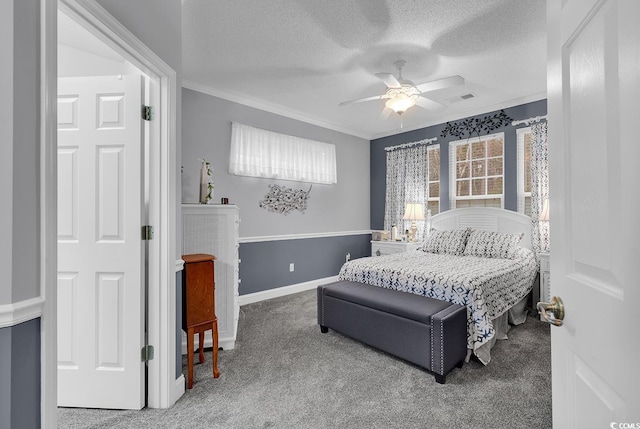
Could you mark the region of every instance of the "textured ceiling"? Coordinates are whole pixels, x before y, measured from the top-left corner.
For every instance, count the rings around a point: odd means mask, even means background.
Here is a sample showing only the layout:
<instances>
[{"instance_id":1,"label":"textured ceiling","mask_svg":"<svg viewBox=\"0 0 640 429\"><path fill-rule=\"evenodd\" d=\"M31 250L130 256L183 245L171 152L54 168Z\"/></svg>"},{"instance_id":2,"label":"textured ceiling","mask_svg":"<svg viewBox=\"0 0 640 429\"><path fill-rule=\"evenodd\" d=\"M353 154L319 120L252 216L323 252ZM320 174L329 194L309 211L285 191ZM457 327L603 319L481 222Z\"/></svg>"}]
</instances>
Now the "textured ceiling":
<instances>
[{"instance_id":1,"label":"textured ceiling","mask_svg":"<svg viewBox=\"0 0 640 429\"><path fill-rule=\"evenodd\" d=\"M544 98L546 90L546 35L545 0L231 0L182 0L184 86L280 114L366 138L373 138L422 127ZM381 115L385 102L377 100L340 107L339 102L384 93L386 87L374 74L380 72L395 72L393 62L399 59L407 60L402 76L418 84L454 75L461 75L466 81L464 85L432 92L429 97L446 105L444 110L433 112L415 106L400 117L394 114L385 119ZM459 96L471 93L476 97L460 101Z\"/></svg>"}]
</instances>

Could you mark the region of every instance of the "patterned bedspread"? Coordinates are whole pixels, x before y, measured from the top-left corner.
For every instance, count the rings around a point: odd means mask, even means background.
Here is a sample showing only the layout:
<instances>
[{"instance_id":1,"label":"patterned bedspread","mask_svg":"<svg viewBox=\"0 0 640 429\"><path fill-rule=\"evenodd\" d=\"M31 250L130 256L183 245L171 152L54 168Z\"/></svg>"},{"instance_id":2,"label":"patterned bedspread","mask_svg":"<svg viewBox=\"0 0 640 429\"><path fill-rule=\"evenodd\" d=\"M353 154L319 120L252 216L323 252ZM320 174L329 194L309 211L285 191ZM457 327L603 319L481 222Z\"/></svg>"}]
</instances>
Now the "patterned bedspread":
<instances>
[{"instance_id":1,"label":"patterned bedspread","mask_svg":"<svg viewBox=\"0 0 640 429\"><path fill-rule=\"evenodd\" d=\"M491 321L501 315L527 295L531 289L537 270L537 265L533 253L527 249L519 249L516 259L504 259L429 253L419 250L377 257L367 257L353 260L344 264L339 274L339 279L353 281L416 294L460 304L467 307L468 348L475 352L483 345L489 342L496 333Z\"/></svg>"}]
</instances>

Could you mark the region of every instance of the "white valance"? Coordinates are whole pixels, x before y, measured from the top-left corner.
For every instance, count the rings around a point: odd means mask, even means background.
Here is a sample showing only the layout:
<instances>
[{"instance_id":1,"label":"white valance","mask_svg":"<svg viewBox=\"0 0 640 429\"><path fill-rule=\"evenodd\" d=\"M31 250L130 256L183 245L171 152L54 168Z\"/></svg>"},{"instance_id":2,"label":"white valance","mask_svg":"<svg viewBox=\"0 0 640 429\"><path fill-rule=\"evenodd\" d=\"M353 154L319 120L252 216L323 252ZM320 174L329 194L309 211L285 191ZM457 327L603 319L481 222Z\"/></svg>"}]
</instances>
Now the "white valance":
<instances>
[{"instance_id":1,"label":"white valance","mask_svg":"<svg viewBox=\"0 0 640 429\"><path fill-rule=\"evenodd\" d=\"M232 128L229 173L237 175L328 184L337 184L336 152L335 145L269 131L234 122Z\"/></svg>"}]
</instances>

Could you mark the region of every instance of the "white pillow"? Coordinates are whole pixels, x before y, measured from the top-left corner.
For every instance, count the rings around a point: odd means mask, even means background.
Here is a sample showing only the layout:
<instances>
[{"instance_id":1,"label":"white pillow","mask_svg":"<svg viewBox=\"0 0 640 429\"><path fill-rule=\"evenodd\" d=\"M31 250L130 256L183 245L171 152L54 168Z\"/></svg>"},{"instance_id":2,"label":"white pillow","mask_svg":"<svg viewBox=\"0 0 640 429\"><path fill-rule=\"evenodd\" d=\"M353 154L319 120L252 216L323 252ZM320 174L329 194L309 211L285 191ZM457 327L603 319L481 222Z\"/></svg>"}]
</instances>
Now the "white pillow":
<instances>
[{"instance_id":1,"label":"white pillow","mask_svg":"<svg viewBox=\"0 0 640 429\"><path fill-rule=\"evenodd\" d=\"M449 230L432 230L426 239L422 247L422 251L439 254L446 253L444 254L462 255L465 249L466 242L471 231L468 227L463 229Z\"/></svg>"}]
</instances>

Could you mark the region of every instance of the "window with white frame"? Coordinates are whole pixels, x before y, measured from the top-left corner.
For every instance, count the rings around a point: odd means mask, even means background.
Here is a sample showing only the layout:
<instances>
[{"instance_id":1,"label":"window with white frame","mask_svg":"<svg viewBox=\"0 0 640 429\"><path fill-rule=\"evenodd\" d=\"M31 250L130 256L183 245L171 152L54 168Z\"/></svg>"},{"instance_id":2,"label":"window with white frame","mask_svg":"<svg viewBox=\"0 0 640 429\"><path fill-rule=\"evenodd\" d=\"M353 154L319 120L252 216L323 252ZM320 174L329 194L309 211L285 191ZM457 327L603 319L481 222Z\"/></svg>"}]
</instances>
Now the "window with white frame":
<instances>
[{"instance_id":1,"label":"window with white frame","mask_svg":"<svg viewBox=\"0 0 640 429\"><path fill-rule=\"evenodd\" d=\"M529 216L531 215L531 146L532 134L531 127L521 128L516 130L517 136L518 178L517 205L518 212L523 213Z\"/></svg>"},{"instance_id":2,"label":"window with white frame","mask_svg":"<svg viewBox=\"0 0 640 429\"><path fill-rule=\"evenodd\" d=\"M438 214L440 210L440 198L439 194L440 190L440 145L433 145L428 147L427 155L429 167L428 172L428 210L431 210L432 215Z\"/></svg>"},{"instance_id":3,"label":"window with white frame","mask_svg":"<svg viewBox=\"0 0 640 429\"><path fill-rule=\"evenodd\" d=\"M232 127L229 173L237 175L327 184L337 184L337 174L335 145L265 130L233 122Z\"/></svg>"},{"instance_id":4,"label":"window with white frame","mask_svg":"<svg viewBox=\"0 0 640 429\"><path fill-rule=\"evenodd\" d=\"M450 180L449 184L450 192L450 208L477 207L492 207L503 208L504 192L504 132L490 135L449 143Z\"/></svg>"}]
</instances>

